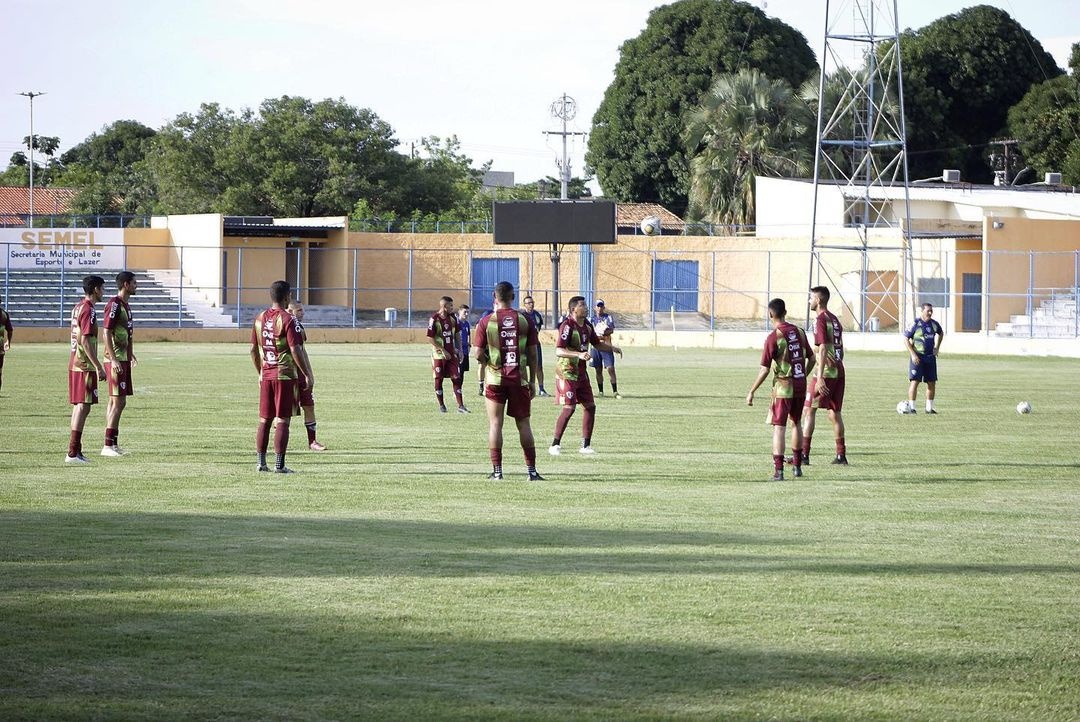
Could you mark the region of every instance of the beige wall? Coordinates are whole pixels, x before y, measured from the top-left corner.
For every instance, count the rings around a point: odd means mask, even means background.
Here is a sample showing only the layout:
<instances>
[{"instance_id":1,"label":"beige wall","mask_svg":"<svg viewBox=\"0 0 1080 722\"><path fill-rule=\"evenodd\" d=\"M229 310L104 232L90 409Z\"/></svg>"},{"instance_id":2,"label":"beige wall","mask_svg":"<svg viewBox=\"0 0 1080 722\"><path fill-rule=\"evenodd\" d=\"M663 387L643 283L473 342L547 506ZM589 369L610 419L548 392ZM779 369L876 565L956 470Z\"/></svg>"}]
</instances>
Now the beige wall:
<instances>
[{"instance_id":1,"label":"beige wall","mask_svg":"<svg viewBox=\"0 0 1080 722\"><path fill-rule=\"evenodd\" d=\"M127 249L126 255L127 267L131 269L169 269L178 267L179 257L177 251L172 244L172 237L168 229L148 228L130 228L124 230L124 243Z\"/></svg>"},{"instance_id":2,"label":"beige wall","mask_svg":"<svg viewBox=\"0 0 1080 722\"><path fill-rule=\"evenodd\" d=\"M222 302L222 262L223 216L219 214L199 214L195 215L167 216L165 223L171 236L174 247L181 249L178 260L182 265L184 286L203 296L214 305L220 306Z\"/></svg>"},{"instance_id":3,"label":"beige wall","mask_svg":"<svg viewBox=\"0 0 1080 722\"><path fill-rule=\"evenodd\" d=\"M1080 223L1072 221L1017 218L999 219L1001 228L994 228L993 218L984 221L984 236L987 251L995 251L983 261L983 288L993 293L985 298L984 315L991 327L998 322L1009 322L1011 314L1025 314L1028 306L1028 289L1034 276L1035 296L1033 300L1035 306L1055 288L1064 289L1075 287L1077 280L1077 258L1076 249L1080 249ZM1032 252L1052 253L1052 255L1034 256Z\"/></svg>"}]
</instances>

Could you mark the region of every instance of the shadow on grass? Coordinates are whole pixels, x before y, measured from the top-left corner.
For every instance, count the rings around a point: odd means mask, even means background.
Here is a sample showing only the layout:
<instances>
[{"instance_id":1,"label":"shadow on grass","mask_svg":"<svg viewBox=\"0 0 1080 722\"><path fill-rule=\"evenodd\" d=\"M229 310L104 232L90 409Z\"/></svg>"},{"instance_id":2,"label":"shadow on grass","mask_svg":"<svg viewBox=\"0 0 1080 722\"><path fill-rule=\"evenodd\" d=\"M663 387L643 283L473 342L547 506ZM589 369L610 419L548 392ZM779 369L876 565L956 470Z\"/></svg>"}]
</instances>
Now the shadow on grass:
<instances>
[{"instance_id":1,"label":"shadow on grass","mask_svg":"<svg viewBox=\"0 0 1080 722\"><path fill-rule=\"evenodd\" d=\"M813 542L741 533L653 530L631 530L405 520L163 514L0 512L0 560L8 564L8 579L0 581L0 590L17 583L27 587L50 586L110 588L136 581L139 575L209 578L240 575L279 577L464 577L480 575L522 576L783 573L839 575L1023 575L1080 573L1080 564L1021 564L917 562L871 562L799 555L794 549Z\"/></svg>"},{"instance_id":2,"label":"shadow on grass","mask_svg":"<svg viewBox=\"0 0 1080 722\"><path fill-rule=\"evenodd\" d=\"M913 691L940 686L943 665L949 669L949 680L984 678L988 670L1020 674L1030 660L1002 651L941 656L914 652L865 653L761 647L750 638L685 644L567 639L539 632L510 639L490 617L457 636L424 627L428 619L405 613L371 613L362 608L265 611L225 609L199 599L180 610L156 608L144 599L60 599L46 616L29 605L6 610L26 626L5 650L4 695L0 710L6 718L293 719L650 719L689 716L696 718L842 718L866 712L864 704L889 691L907 699ZM917 716L942 717L959 699L932 701L920 700ZM1053 718L1053 694L1023 703L1033 717Z\"/></svg>"}]
</instances>

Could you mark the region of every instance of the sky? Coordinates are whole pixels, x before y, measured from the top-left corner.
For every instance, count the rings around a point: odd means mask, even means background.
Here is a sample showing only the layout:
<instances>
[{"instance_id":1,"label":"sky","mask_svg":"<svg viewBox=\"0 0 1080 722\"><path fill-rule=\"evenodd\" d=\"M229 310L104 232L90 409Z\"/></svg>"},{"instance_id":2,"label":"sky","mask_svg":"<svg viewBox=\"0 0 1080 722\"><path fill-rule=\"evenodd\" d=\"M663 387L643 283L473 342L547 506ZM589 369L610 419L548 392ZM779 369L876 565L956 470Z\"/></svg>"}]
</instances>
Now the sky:
<instances>
[{"instance_id":1,"label":"sky","mask_svg":"<svg viewBox=\"0 0 1080 722\"><path fill-rule=\"evenodd\" d=\"M551 112L553 102L565 93L577 102L577 114L566 129L585 133L613 77L621 44L644 30L650 10L665 4L654 0L547 0L541 4L519 0L401 0L359 2L355 0L187 0L178 3L149 0L4 0L4 72L0 77L0 163L5 164L29 133L30 105L21 92L45 92L33 102L35 134L60 137L62 152L116 120L131 119L157 129L183 112L195 113L204 101L234 109L255 108L266 98L295 94L312 99L337 98L372 111L393 128L404 150L424 136L456 136L476 167L493 160L493 170L512 171L519 184L557 173L562 141L543 133L563 129ZM938 18L978 4L997 5L1028 29L1065 69L1071 44L1080 40L1079 0L898 0L900 29L921 27ZM750 0L756 7L801 31L820 60L824 40L825 0ZM568 147L573 175L582 176L585 140L575 135ZM852 0L832 0L830 15L838 21L852 10Z\"/></svg>"}]
</instances>

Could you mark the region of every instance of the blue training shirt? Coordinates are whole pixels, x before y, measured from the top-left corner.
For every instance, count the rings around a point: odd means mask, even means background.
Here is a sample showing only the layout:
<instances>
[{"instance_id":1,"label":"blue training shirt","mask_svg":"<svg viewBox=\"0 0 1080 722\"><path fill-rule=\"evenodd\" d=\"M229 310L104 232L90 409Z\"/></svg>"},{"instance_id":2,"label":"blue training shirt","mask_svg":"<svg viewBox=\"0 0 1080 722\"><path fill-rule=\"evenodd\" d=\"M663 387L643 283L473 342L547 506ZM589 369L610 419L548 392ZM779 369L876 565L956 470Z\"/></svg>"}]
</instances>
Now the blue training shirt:
<instances>
[{"instance_id":1,"label":"blue training shirt","mask_svg":"<svg viewBox=\"0 0 1080 722\"><path fill-rule=\"evenodd\" d=\"M916 353L921 356L928 356L933 354L937 335L943 335L943 331L939 323L933 319L927 321L917 318L911 328L903 335L912 340Z\"/></svg>"}]
</instances>

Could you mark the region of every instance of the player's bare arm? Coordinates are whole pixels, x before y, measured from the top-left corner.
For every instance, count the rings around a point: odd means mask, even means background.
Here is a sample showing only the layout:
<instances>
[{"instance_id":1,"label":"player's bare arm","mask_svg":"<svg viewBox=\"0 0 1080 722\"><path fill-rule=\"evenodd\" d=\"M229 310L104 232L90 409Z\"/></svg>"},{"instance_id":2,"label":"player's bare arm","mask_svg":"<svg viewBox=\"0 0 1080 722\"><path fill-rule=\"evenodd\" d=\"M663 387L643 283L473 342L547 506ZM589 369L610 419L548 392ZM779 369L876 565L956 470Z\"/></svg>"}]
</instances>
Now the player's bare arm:
<instances>
[{"instance_id":1,"label":"player's bare arm","mask_svg":"<svg viewBox=\"0 0 1080 722\"><path fill-rule=\"evenodd\" d=\"M104 366L98 358L95 350L92 346L88 335L80 335L79 343L85 355L90 361L97 371L99 381L104 381L106 377Z\"/></svg>"},{"instance_id":2,"label":"player's bare arm","mask_svg":"<svg viewBox=\"0 0 1080 722\"><path fill-rule=\"evenodd\" d=\"M258 348L256 345L252 344L250 348L250 353L257 375L261 378L262 365L261 356Z\"/></svg>"},{"instance_id":3,"label":"player's bare arm","mask_svg":"<svg viewBox=\"0 0 1080 722\"><path fill-rule=\"evenodd\" d=\"M746 397L746 402L748 406L753 406L753 400L754 394L768 376L770 372L770 367L766 366L761 366L759 372Z\"/></svg>"},{"instance_id":4,"label":"player's bare arm","mask_svg":"<svg viewBox=\"0 0 1080 722\"><path fill-rule=\"evenodd\" d=\"M111 368L114 378L118 380L122 377L123 371L122 365L116 362L118 355L114 330L110 328L105 330L106 345L106 358L112 361Z\"/></svg>"},{"instance_id":5,"label":"player's bare arm","mask_svg":"<svg viewBox=\"0 0 1080 722\"><path fill-rule=\"evenodd\" d=\"M537 346L527 346L527 365L529 372L529 381L530 395L535 398L537 389Z\"/></svg>"},{"instance_id":6,"label":"player's bare arm","mask_svg":"<svg viewBox=\"0 0 1080 722\"><path fill-rule=\"evenodd\" d=\"M911 338L905 338L906 346L908 347L909 353L912 363L919 364L919 357L914 346L914 344Z\"/></svg>"},{"instance_id":7,"label":"player's bare arm","mask_svg":"<svg viewBox=\"0 0 1080 722\"><path fill-rule=\"evenodd\" d=\"M314 388L315 381L311 367L309 358L303 345L290 346L291 353L305 379L306 384L304 388L309 390Z\"/></svg>"},{"instance_id":8,"label":"player's bare arm","mask_svg":"<svg viewBox=\"0 0 1080 722\"><path fill-rule=\"evenodd\" d=\"M825 396L829 395L829 391L824 381L824 371L828 362L826 344L821 344L816 347L816 366L817 372L815 376L816 382L816 393L820 396Z\"/></svg>"},{"instance_id":9,"label":"player's bare arm","mask_svg":"<svg viewBox=\"0 0 1080 722\"><path fill-rule=\"evenodd\" d=\"M594 344L595 348L601 351L614 353L618 354L620 358L624 355L620 347L614 345L608 340L609 336L605 335L603 340L601 340L599 344Z\"/></svg>"}]
</instances>

